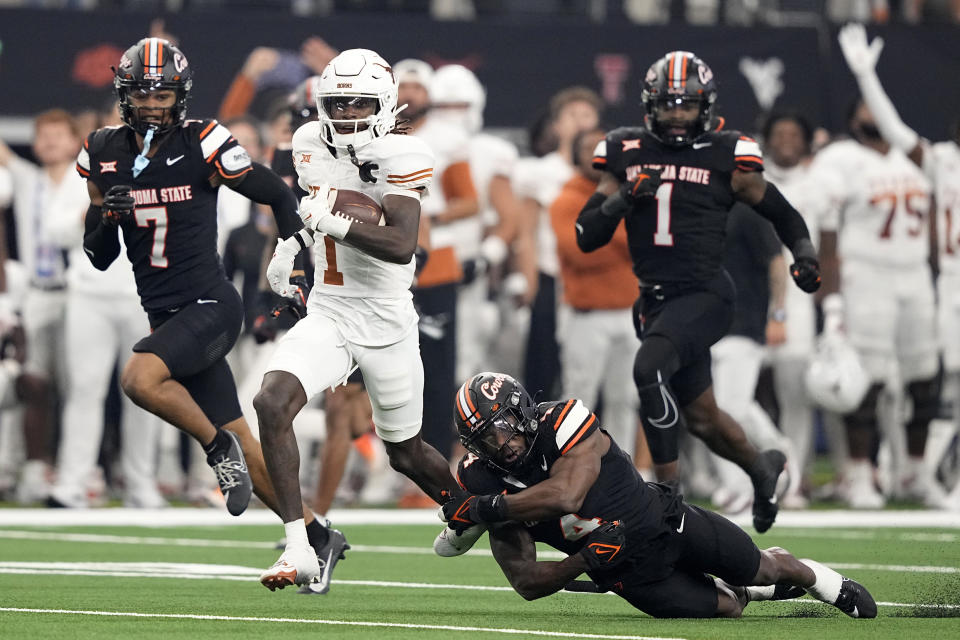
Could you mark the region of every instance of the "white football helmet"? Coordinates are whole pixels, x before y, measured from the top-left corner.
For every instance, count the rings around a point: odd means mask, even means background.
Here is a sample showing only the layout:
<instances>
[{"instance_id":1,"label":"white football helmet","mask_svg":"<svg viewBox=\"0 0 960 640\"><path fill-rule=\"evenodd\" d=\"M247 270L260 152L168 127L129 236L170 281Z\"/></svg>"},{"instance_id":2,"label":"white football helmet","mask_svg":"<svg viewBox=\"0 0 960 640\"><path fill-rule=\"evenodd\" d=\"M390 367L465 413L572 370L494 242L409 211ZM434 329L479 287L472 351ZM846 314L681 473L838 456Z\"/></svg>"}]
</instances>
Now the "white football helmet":
<instances>
[{"instance_id":1,"label":"white football helmet","mask_svg":"<svg viewBox=\"0 0 960 640\"><path fill-rule=\"evenodd\" d=\"M870 376L861 363L856 351L842 334L824 334L819 340L806 372L804 381L807 394L813 402L826 409L842 414L850 413L861 404L871 384Z\"/></svg>"},{"instance_id":2,"label":"white football helmet","mask_svg":"<svg viewBox=\"0 0 960 640\"><path fill-rule=\"evenodd\" d=\"M390 132L395 127L397 112L397 85L390 65L376 52L366 49L351 49L338 54L325 68L317 85L316 99L322 139L326 144L338 148L345 149L350 145L357 149ZM335 120L331 116L335 102L339 98L364 98L377 100L377 105L373 114L361 120ZM337 127L353 129L348 133L338 133Z\"/></svg>"},{"instance_id":3,"label":"white football helmet","mask_svg":"<svg viewBox=\"0 0 960 640\"><path fill-rule=\"evenodd\" d=\"M395 63L393 68L396 79L398 85L407 82L419 84L426 88L429 92L431 87L434 71L432 66L428 63L420 59L406 58Z\"/></svg>"},{"instance_id":4,"label":"white football helmet","mask_svg":"<svg viewBox=\"0 0 960 640\"><path fill-rule=\"evenodd\" d=\"M475 134L481 130L483 125L483 112L486 100L486 92L474 73L462 65L453 64L440 67L434 72L430 92L433 114L455 121L470 132Z\"/></svg>"}]
</instances>

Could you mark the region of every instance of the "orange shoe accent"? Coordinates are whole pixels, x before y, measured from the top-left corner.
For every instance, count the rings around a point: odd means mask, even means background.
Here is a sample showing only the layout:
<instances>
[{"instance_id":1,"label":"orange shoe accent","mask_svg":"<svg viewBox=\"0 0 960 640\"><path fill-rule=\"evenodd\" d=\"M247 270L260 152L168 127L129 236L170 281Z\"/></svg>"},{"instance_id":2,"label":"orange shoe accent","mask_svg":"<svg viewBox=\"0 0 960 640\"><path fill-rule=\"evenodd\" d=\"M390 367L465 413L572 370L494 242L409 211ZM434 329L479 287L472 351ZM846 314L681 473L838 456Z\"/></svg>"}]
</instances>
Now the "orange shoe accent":
<instances>
[{"instance_id":1,"label":"orange shoe accent","mask_svg":"<svg viewBox=\"0 0 960 640\"><path fill-rule=\"evenodd\" d=\"M357 451L367 462L371 462L376 456L372 439L376 437L371 431L353 440L353 446Z\"/></svg>"},{"instance_id":2,"label":"orange shoe accent","mask_svg":"<svg viewBox=\"0 0 960 640\"><path fill-rule=\"evenodd\" d=\"M296 584L297 571L293 569L288 571L281 571L275 574L265 577L261 581L261 583L272 591L278 588L282 589L286 586Z\"/></svg>"}]
</instances>

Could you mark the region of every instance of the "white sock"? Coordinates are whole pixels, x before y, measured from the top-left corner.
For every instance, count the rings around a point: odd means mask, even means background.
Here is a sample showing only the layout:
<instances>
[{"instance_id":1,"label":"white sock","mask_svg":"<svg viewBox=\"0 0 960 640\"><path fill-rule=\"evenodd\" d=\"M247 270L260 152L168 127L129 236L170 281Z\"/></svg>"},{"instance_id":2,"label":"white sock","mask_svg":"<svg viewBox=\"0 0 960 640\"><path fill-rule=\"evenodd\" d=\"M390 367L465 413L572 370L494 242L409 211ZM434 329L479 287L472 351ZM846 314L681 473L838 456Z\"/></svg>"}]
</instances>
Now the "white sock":
<instances>
[{"instance_id":1,"label":"white sock","mask_svg":"<svg viewBox=\"0 0 960 640\"><path fill-rule=\"evenodd\" d=\"M286 547L309 547L309 542L303 518L290 522L284 523L286 538Z\"/></svg>"},{"instance_id":2,"label":"white sock","mask_svg":"<svg viewBox=\"0 0 960 640\"><path fill-rule=\"evenodd\" d=\"M807 587L806 591L812 596L823 602L830 604L834 604L839 596L843 578L840 574L820 563L810 559L800 559L800 562L809 567L815 573L815 582L811 587Z\"/></svg>"},{"instance_id":3,"label":"white sock","mask_svg":"<svg viewBox=\"0 0 960 640\"><path fill-rule=\"evenodd\" d=\"M767 586L748 586L744 588L750 601L763 601L772 600L776 586L774 585Z\"/></svg>"}]
</instances>

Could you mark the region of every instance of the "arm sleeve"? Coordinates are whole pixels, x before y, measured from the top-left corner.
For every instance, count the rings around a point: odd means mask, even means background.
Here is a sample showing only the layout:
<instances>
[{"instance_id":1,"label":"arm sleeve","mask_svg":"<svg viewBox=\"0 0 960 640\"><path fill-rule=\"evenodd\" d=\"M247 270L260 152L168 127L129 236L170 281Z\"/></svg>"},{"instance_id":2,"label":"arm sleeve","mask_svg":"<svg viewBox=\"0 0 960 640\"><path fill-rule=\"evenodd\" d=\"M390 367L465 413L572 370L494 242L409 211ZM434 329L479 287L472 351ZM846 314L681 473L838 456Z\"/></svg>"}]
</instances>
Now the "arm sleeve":
<instances>
[{"instance_id":1,"label":"arm sleeve","mask_svg":"<svg viewBox=\"0 0 960 640\"><path fill-rule=\"evenodd\" d=\"M799 257L798 250L803 255L808 254L807 247L811 247L809 231L801 214L789 203L776 186L768 182L762 200L753 208L760 214L772 222L777 234L786 246L790 248L795 258Z\"/></svg>"},{"instance_id":2,"label":"arm sleeve","mask_svg":"<svg viewBox=\"0 0 960 640\"><path fill-rule=\"evenodd\" d=\"M250 169L239 182L227 185L233 190L256 202L269 205L273 212L281 237L288 238L302 228L303 224L297 212L298 203L292 191L278 175L263 165L253 162Z\"/></svg>"},{"instance_id":3,"label":"arm sleeve","mask_svg":"<svg viewBox=\"0 0 960 640\"><path fill-rule=\"evenodd\" d=\"M101 223L101 207L91 204L88 209L84 220L85 232L83 242L84 250L94 267L104 272L121 252L118 229L114 227L109 227Z\"/></svg>"},{"instance_id":4,"label":"arm sleeve","mask_svg":"<svg viewBox=\"0 0 960 640\"><path fill-rule=\"evenodd\" d=\"M595 193L588 200L580 212L575 225L577 244L581 250L586 253L593 251L607 244L610 240L620 222L620 218L608 215L602 212L601 208L606 199L603 194Z\"/></svg>"}]
</instances>

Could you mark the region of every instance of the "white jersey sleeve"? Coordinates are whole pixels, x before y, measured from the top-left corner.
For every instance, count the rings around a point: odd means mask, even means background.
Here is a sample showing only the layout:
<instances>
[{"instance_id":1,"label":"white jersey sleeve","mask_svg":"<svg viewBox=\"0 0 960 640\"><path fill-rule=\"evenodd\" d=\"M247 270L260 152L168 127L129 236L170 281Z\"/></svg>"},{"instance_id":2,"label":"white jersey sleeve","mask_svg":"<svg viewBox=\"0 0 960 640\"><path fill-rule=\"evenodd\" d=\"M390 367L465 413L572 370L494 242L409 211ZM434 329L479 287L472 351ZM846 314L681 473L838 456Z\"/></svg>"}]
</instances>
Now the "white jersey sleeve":
<instances>
[{"instance_id":1,"label":"white jersey sleeve","mask_svg":"<svg viewBox=\"0 0 960 640\"><path fill-rule=\"evenodd\" d=\"M417 198L428 189L433 179L435 160L434 154L424 141L412 136L393 136L392 144L384 145L386 153L381 162L379 177L385 181L384 195L395 194Z\"/></svg>"}]
</instances>

